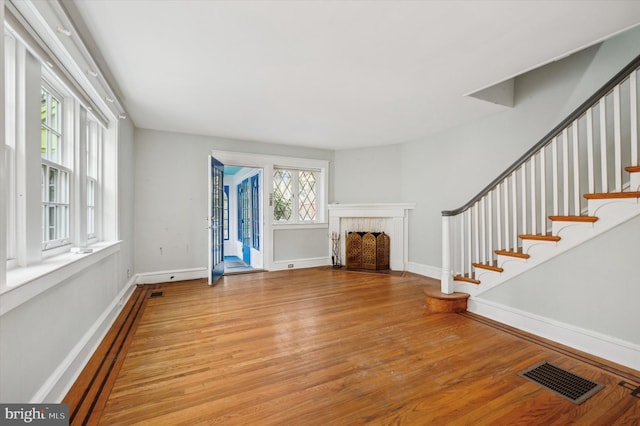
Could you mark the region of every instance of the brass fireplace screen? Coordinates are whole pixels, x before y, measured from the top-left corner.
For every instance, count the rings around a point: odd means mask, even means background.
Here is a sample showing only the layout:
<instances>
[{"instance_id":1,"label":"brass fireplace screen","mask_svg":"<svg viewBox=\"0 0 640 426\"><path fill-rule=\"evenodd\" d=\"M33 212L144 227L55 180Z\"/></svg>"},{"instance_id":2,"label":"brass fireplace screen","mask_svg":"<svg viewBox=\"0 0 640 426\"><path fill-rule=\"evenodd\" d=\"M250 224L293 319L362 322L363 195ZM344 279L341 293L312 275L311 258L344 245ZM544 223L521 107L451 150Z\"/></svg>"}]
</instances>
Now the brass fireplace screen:
<instances>
[{"instance_id":1,"label":"brass fireplace screen","mask_svg":"<svg viewBox=\"0 0 640 426\"><path fill-rule=\"evenodd\" d=\"M383 270L389 269L390 237L383 232L347 232L345 244L346 244L346 267L352 269Z\"/></svg>"}]
</instances>

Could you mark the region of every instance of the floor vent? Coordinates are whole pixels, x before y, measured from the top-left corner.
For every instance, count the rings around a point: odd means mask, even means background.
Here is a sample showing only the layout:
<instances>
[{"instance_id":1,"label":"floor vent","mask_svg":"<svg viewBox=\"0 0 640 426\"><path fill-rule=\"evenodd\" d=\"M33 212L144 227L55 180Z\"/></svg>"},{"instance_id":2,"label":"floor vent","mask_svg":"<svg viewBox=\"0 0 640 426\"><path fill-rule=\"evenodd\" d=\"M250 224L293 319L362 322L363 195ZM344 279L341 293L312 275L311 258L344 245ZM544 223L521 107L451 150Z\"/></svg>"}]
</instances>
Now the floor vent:
<instances>
[{"instance_id":1,"label":"floor vent","mask_svg":"<svg viewBox=\"0 0 640 426\"><path fill-rule=\"evenodd\" d=\"M518 373L518 375L536 383L565 398L577 404L580 404L605 387L599 384L544 361Z\"/></svg>"},{"instance_id":2,"label":"floor vent","mask_svg":"<svg viewBox=\"0 0 640 426\"><path fill-rule=\"evenodd\" d=\"M154 291L149 294L149 298L153 298L162 297L164 296L164 291Z\"/></svg>"}]
</instances>

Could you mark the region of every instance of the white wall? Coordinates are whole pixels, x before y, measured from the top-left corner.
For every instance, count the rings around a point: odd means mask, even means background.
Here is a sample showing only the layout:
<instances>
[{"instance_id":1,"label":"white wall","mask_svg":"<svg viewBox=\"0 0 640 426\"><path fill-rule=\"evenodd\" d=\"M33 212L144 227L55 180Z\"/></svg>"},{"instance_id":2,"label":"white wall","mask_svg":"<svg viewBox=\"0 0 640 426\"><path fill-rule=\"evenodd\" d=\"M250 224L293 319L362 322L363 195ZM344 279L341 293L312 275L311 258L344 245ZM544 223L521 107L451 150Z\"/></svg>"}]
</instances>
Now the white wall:
<instances>
[{"instance_id":1,"label":"white wall","mask_svg":"<svg viewBox=\"0 0 640 426\"><path fill-rule=\"evenodd\" d=\"M207 267L207 202L208 156L213 150L327 160L331 160L334 153L330 151L243 141L141 129L135 131L135 222L136 248L135 263L136 271L142 273L164 271L188 270ZM323 238L315 243L322 246L328 256L327 240ZM308 253L301 251L298 256L308 259ZM296 238L288 243L295 245Z\"/></svg>"},{"instance_id":2,"label":"white wall","mask_svg":"<svg viewBox=\"0 0 640 426\"><path fill-rule=\"evenodd\" d=\"M480 191L598 89L618 71L640 53L640 28L625 33L602 44L516 78L516 106L483 119L421 140L390 147L339 151L335 152L336 200L343 203L384 201L415 202L417 207L410 212L409 261L430 271L441 266L441 211L456 209L464 204ZM363 181L363 176L369 176L370 185ZM468 102L482 102L470 98Z\"/></svg>"},{"instance_id":3,"label":"white wall","mask_svg":"<svg viewBox=\"0 0 640 426\"><path fill-rule=\"evenodd\" d=\"M640 216L635 218L511 280L478 296L478 297L516 309L629 342L640 346L640 312L637 308L637 303L640 298L640 288L638 276L638 244L640 233Z\"/></svg>"},{"instance_id":4,"label":"white wall","mask_svg":"<svg viewBox=\"0 0 640 426\"><path fill-rule=\"evenodd\" d=\"M132 123L124 121L120 126L120 141L116 151L124 158L118 166L119 183L117 191L119 238L123 241L100 260L62 279L57 279L59 272L50 274L47 280L53 287L0 316L0 345L2 352L0 359L0 401L5 402L59 402L102 337L116 316L121 306L121 299L127 296L132 288L133 280L128 280L126 270L133 267L133 233L131 228L133 221L133 194L130 184L133 175L132 146Z\"/></svg>"}]
</instances>

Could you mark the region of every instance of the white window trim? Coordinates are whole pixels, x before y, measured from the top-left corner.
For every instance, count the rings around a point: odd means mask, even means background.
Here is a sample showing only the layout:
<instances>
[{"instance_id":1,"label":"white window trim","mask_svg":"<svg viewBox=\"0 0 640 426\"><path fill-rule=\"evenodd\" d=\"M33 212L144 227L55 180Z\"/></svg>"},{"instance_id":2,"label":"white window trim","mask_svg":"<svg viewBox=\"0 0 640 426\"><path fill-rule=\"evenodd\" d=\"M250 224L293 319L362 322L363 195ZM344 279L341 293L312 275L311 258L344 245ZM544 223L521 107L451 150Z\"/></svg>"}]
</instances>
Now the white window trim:
<instances>
[{"instance_id":1,"label":"white window trim","mask_svg":"<svg viewBox=\"0 0 640 426\"><path fill-rule=\"evenodd\" d=\"M277 221L273 219L274 226L287 225L293 225L297 226L302 225L311 225L319 223L325 223L325 221L319 218L318 209L321 186L318 181L322 179L323 171L319 169L304 168L296 167L290 167L274 166L274 172L277 170L285 170L292 173L292 219L287 221ZM299 172L311 172L315 173L316 180L316 217L314 220L304 221L300 219L300 185ZM271 179L273 183L273 173ZM272 192L275 193L275 187Z\"/></svg>"}]
</instances>

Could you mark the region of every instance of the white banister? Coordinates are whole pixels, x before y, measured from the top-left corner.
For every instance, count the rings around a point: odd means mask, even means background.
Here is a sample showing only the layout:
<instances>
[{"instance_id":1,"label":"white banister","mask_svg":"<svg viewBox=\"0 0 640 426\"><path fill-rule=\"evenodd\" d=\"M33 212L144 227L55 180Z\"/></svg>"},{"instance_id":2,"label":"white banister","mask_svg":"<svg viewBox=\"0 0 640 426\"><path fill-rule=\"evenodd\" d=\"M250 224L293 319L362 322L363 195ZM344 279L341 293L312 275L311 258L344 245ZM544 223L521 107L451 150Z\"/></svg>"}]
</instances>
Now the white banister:
<instances>
[{"instance_id":1,"label":"white banister","mask_svg":"<svg viewBox=\"0 0 640 426\"><path fill-rule=\"evenodd\" d=\"M565 128L562 133L563 141L562 147L563 151L562 153L563 157L562 167L563 181L563 209L564 215L569 215L569 202L570 198L569 181L569 154L568 149L569 145L568 138L568 130L569 129Z\"/></svg>"},{"instance_id":2,"label":"white banister","mask_svg":"<svg viewBox=\"0 0 640 426\"><path fill-rule=\"evenodd\" d=\"M536 175L536 160L536 155L531 157L530 164L530 181L531 213L531 233L536 235L537 231L537 201L536 182L537 182Z\"/></svg>"},{"instance_id":3,"label":"white banister","mask_svg":"<svg viewBox=\"0 0 640 426\"><path fill-rule=\"evenodd\" d=\"M511 191L512 189L511 198L513 211L512 218L512 232L513 246L516 250L518 246L518 226L517 203L517 178L516 180L517 173L517 169L512 173L511 180Z\"/></svg>"},{"instance_id":4,"label":"white banister","mask_svg":"<svg viewBox=\"0 0 640 426\"><path fill-rule=\"evenodd\" d=\"M527 214L527 193L526 170L526 163L521 166L521 203L522 213L521 211L522 222L521 226L522 232L526 234L528 229Z\"/></svg>"},{"instance_id":5,"label":"white banister","mask_svg":"<svg viewBox=\"0 0 640 426\"><path fill-rule=\"evenodd\" d=\"M487 241L488 243L488 253L487 260L490 261L493 259L493 200L493 195L492 197L493 190L487 194L488 196L488 213L487 211L488 219Z\"/></svg>"},{"instance_id":6,"label":"white banister","mask_svg":"<svg viewBox=\"0 0 640 426\"><path fill-rule=\"evenodd\" d=\"M543 147L540 153L540 200L541 208L540 206L541 216L541 231L543 235L547 233L547 224L546 201L546 151L544 147Z\"/></svg>"},{"instance_id":7,"label":"white banister","mask_svg":"<svg viewBox=\"0 0 640 426\"><path fill-rule=\"evenodd\" d=\"M608 192L607 164L607 137L606 114L606 100L604 96L600 101L599 105L600 113L600 145L601 167L601 188L600 192Z\"/></svg>"},{"instance_id":8,"label":"white banister","mask_svg":"<svg viewBox=\"0 0 640 426\"><path fill-rule=\"evenodd\" d=\"M588 167L587 165L588 188L589 193L595 193L595 178L594 161L593 124L593 109L589 108L586 113L586 121L587 143L587 159Z\"/></svg>"},{"instance_id":9,"label":"white banister","mask_svg":"<svg viewBox=\"0 0 640 426\"><path fill-rule=\"evenodd\" d=\"M510 249L511 240L510 227L510 215L509 208L510 204L508 180L509 178L507 177L504 182L503 188L504 192L504 229L505 249L508 250Z\"/></svg>"},{"instance_id":10,"label":"white banister","mask_svg":"<svg viewBox=\"0 0 640 426\"><path fill-rule=\"evenodd\" d=\"M501 205L502 197L502 183L499 183L496 188L496 235L497 243L496 247L501 248L499 247L503 247L502 230L502 203Z\"/></svg>"},{"instance_id":11,"label":"white banister","mask_svg":"<svg viewBox=\"0 0 640 426\"><path fill-rule=\"evenodd\" d=\"M614 134L614 172L615 176L614 185L615 185L614 189L617 193L622 191L622 158L621 147L622 143L621 138L621 120L620 85L615 85L613 92L613 110L614 116L613 120Z\"/></svg>"},{"instance_id":12,"label":"white banister","mask_svg":"<svg viewBox=\"0 0 640 426\"><path fill-rule=\"evenodd\" d=\"M476 202L473 208L474 212L474 222L475 236L474 234L475 248L474 257L476 263L480 263L480 248L479 225L479 202Z\"/></svg>"},{"instance_id":13,"label":"white banister","mask_svg":"<svg viewBox=\"0 0 640 426\"><path fill-rule=\"evenodd\" d=\"M558 207L559 200L558 187L559 189L558 170L558 156L557 137L554 137L551 144L552 154L552 174L553 204L553 215L559 215L559 205Z\"/></svg>"},{"instance_id":14,"label":"white banister","mask_svg":"<svg viewBox=\"0 0 640 426\"><path fill-rule=\"evenodd\" d=\"M579 136L578 131L578 121L576 120L572 126L572 143L573 165L573 184L574 206L574 215L578 216L581 215L581 198L579 172L580 167L579 160L579 145L578 140Z\"/></svg>"},{"instance_id":15,"label":"white banister","mask_svg":"<svg viewBox=\"0 0 640 426\"><path fill-rule=\"evenodd\" d=\"M487 251L486 247L487 241L486 234L487 236L486 215L486 196L481 199L479 204L480 214L480 225L479 229L480 235L480 245L481 249L480 256L480 260L484 263L487 259L486 251Z\"/></svg>"},{"instance_id":16,"label":"white banister","mask_svg":"<svg viewBox=\"0 0 640 426\"><path fill-rule=\"evenodd\" d=\"M631 166L637 166L640 160L638 157L638 110L637 87L637 71L633 71L630 76L630 124L631 130L630 134L631 152Z\"/></svg>"}]
</instances>

